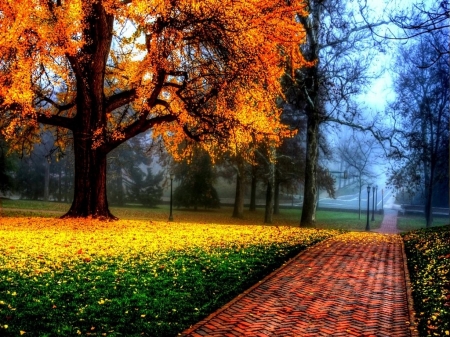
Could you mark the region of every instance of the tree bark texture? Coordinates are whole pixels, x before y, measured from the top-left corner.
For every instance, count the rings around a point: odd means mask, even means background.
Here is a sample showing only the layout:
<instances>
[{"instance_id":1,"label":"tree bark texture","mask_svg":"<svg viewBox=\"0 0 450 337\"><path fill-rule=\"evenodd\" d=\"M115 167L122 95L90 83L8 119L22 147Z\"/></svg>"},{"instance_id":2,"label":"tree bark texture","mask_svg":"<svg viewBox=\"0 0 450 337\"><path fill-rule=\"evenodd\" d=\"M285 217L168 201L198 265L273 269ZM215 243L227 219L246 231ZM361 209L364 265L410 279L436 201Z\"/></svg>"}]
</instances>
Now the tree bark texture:
<instances>
[{"instance_id":1,"label":"tree bark texture","mask_svg":"<svg viewBox=\"0 0 450 337\"><path fill-rule=\"evenodd\" d=\"M242 163L239 163L237 166L236 185L236 189L234 207L232 217L237 218L242 218L244 217L243 213L244 209L244 195L245 191L244 180L244 168Z\"/></svg>"},{"instance_id":2,"label":"tree bark texture","mask_svg":"<svg viewBox=\"0 0 450 337\"><path fill-rule=\"evenodd\" d=\"M305 57L308 61L315 62L315 64L304 71L305 77L301 85L303 94L301 98L306 102L305 112L307 119L306 157L305 164L304 198L300 226L303 227L315 227L317 192L317 174L319 139L319 128L322 118L320 111L321 107L319 100L319 92L320 88L319 81L319 53L320 49L319 40L319 33L321 17L321 1L309 0L309 9L310 15L306 17L301 17L300 19L306 29L307 39L307 44L303 53Z\"/></svg>"},{"instance_id":3,"label":"tree bark texture","mask_svg":"<svg viewBox=\"0 0 450 337\"><path fill-rule=\"evenodd\" d=\"M305 167L304 201L303 203L300 227L315 227L316 210L317 188L317 179L318 145L319 121L315 118L308 118L307 123L307 143Z\"/></svg>"},{"instance_id":4,"label":"tree bark texture","mask_svg":"<svg viewBox=\"0 0 450 337\"><path fill-rule=\"evenodd\" d=\"M75 118L72 128L74 140L75 171L74 198L70 210L62 217L86 217L91 216L97 218L115 218L109 211L106 193L106 152L102 147L105 141L106 119L106 110L104 89L105 68L112 40L113 17L107 14L100 3L96 3L89 8L90 12L86 20L85 35L91 38L83 47L83 54L87 56L83 58L68 57L77 79L77 96L76 100L78 112Z\"/></svg>"}]
</instances>

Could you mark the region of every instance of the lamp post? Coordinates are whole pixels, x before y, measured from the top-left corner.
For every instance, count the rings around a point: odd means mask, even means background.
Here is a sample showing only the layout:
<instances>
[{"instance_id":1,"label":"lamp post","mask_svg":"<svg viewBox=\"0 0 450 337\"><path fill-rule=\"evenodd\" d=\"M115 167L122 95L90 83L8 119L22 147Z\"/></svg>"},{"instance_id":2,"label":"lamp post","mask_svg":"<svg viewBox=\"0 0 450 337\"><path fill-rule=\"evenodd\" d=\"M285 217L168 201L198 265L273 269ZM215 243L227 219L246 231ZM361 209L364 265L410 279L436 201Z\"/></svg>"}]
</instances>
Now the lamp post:
<instances>
[{"instance_id":1,"label":"lamp post","mask_svg":"<svg viewBox=\"0 0 450 337\"><path fill-rule=\"evenodd\" d=\"M372 205L373 203L372 212L372 216L371 221L374 221L375 220L374 216L375 212L375 191L376 187L374 185L372 188Z\"/></svg>"},{"instance_id":2,"label":"lamp post","mask_svg":"<svg viewBox=\"0 0 450 337\"><path fill-rule=\"evenodd\" d=\"M382 212L380 213L384 214L384 189L382 189L381 191L382 197L382 201L381 199L382 205L381 205L382 207Z\"/></svg>"},{"instance_id":3,"label":"lamp post","mask_svg":"<svg viewBox=\"0 0 450 337\"><path fill-rule=\"evenodd\" d=\"M173 216L172 212L173 206L173 201L172 190L174 175L173 173L170 173L170 206L170 212L168 221L173 221Z\"/></svg>"},{"instance_id":4,"label":"lamp post","mask_svg":"<svg viewBox=\"0 0 450 337\"><path fill-rule=\"evenodd\" d=\"M367 189L367 195L368 193L367 202L367 219L366 226L365 230L368 231L370 231L369 218L369 209L370 203L369 205L370 193L370 187L368 184Z\"/></svg>"},{"instance_id":5,"label":"lamp post","mask_svg":"<svg viewBox=\"0 0 450 337\"><path fill-rule=\"evenodd\" d=\"M378 191L378 187L376 184L375 189L375 209L376 213L378 213L378 209L377 200L378 196L377 198Z\"/></svg>"}]
</instances>

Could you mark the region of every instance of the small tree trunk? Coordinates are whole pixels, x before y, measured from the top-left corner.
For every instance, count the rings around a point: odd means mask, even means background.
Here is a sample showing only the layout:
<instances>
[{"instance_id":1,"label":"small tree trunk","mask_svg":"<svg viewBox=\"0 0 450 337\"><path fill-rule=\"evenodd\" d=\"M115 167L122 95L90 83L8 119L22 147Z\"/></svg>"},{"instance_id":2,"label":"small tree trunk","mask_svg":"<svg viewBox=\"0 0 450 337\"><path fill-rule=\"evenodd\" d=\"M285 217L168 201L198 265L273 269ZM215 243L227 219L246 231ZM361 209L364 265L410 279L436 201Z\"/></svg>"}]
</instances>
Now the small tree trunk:
<instances>
[{"instance_id":1,"label":"small tree trunk","mask_svg":"<svg viewBox=\"0 0 450 337\"><path fill-rule=\"evenodd\" d=\"M358 205L359 221L361 218L361 191L362 189L360 185L359 192Z\"/></svg>"},{"instance_id":2,"label":"small tree trunk","mask_svg":"<svg viewBox=\"0 0 450 337\"><path fill-rule=\"evenodd\" d=\"M116 173L117 177L117 182L116 180L117 185L117 189L118 193L117 200L119 206L123 206L124 204L124 200L123 196L124 194L123 185L123 181L122 170L121 165L117 165Z\"/></svg>"},{"instance_id":3,"label":"small tree trunk","mask_svg":"<svg viewBox=\"0 0 450 337\"><path fill-rule=\"evenodd\" d=\"M361 201L362 185L361 173L360 171L359 186L359 192L358 205L359 217L359 221L361 218Z\"/></svg>"},{"instance_id":4,"label":"small tree trunk","mask_svg":"<svg viewBox=\"0 0 450 337\"><path fill-rule=\"evenodd\" d=\"M279 214L280 212L279 197L279 193L280 183L278 180L275 182L274 195L274 209L273 213L275 214Z\"/></svg>"},{"instance_id":5,"label":"small tree trunk","mask_svg":"<svg viewBox=\"0 0 450 337\"><path fill-rule=\"evenodd\" d=\"M243 179L241 175L240 169L238 169L236 180L236 191L235 196L234 207L232 217L237 218L243 218L244 202L244 192Z\"/></svg>"},{"instance_id":6,"label":"small tree trunk","mask_svg":"<svg viewBox=\"0 0 450 337\"><path fill-rule=\"evenodd\" d=\"M249 210L254 212L255 210L256 212L256 189L257 185L256 172L255 166L253 166L252 169L251 188L250 197L250 201Z\"/></svg>"},{"instance_id":7,"label":"small tree trunk","mask_svg":"<svg viewBox=\"0 0 450 337\"><path fill-rule=\"evenodd\" d=\"M62 198L62 169L61 165L57 165L59 166L58 179L58 202L61 202Z\"/></svg>"},{"instance_id":8,"label":"small tree trunk","mask_svg":"<svg viewBox=\"0 0 450 337\"><path fill-rule=\"evenodd\" d=\"M68 172L67 163L65 166L66 170L64 176L64 198L63 200L64 202L68 202Z\"/></svg>"},{"instance_id":9,"label":"small tree trunk","mask_svg":"<svg viewBox=\"0 0 450 337\"><path fill-rule=\"evenodd\" d=\"M265 216L264 223L266 223L271 224L273 220L273 200L272 185L270 181L269 180L267 184L266 195Z\"/></svg>"},{"instance_id":10,"label":"small tree trunk","mask_svg":"<svg viewBox=\"0 0 450 337\"><path fill-rule=\"evenodd\" d=\"M50 164L48 160L45 160L45 164L44 181L44 201L48 201L49 199L49 189L50 171Z\"/></svg>"}]
</instances>

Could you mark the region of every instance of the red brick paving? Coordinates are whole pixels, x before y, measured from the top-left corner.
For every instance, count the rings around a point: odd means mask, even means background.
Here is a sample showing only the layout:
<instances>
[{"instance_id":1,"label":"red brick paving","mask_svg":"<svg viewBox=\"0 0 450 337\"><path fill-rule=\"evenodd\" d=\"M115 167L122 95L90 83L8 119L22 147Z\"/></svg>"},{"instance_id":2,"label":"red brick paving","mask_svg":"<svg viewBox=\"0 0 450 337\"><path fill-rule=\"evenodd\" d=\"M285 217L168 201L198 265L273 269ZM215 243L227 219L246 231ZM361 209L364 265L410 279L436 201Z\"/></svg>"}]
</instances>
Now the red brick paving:
<instances>
[{"instance_id":1,"label":"red brick paving","mask_svg":"<svg viewBox=\"0 0 450 337\"><path fill-rule=\"evenodd\" d=\"M301 253L284 266L204 320L182 333L184 337L205 336L294 336L298 337L321 336L385 336L396 337L417 336L410 322L410 310L408 301L404 268L404 256L401 238L397 235L386 235L371 233L349 233L323 242Z\"/></svg>"}]
</instances>

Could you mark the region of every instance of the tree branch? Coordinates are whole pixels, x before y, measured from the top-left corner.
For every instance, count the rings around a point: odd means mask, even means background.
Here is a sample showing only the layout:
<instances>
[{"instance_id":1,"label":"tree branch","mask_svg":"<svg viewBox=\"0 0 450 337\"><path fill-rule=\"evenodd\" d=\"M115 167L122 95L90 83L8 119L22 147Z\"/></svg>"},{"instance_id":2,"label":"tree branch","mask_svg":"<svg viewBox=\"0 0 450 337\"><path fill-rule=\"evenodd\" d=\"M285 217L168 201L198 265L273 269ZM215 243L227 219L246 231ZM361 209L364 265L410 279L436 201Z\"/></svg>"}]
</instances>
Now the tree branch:
<instances>
[{"instance_id":1,"label":"tree branch","mask_svg":"<svg viewBox=\"0 0 450 337\"><path fill-rule=\"evenodd\" d=\"M39 123L65 128L71 130L73 130L74 124L74 119L61 116L54 115L48 116L47 115L42 113L38 113L37 116L37 120Z\"/></svg>"},{"instance_id":2,"label":"tree branch","mask_svg":"<svg viewBox=\"0 0 450 337\"><path fill-rule=\"evenodd\" d=\"M136 95L136 91L135 89L132 89L124 91L115 94L106 98L106 112L110 112L118 108L131 102L135 99Z\"/></svg>"}]
</instances>

